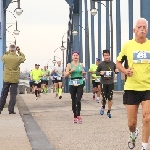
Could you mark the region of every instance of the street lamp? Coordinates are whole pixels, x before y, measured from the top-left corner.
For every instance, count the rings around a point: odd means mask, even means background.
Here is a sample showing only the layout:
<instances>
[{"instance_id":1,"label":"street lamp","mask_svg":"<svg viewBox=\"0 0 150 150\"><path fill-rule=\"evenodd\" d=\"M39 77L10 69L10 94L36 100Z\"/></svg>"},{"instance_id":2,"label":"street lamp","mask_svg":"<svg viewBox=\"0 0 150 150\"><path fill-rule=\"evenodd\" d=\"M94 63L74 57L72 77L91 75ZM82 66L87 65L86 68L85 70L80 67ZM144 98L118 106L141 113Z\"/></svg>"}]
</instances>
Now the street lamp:
<instances>
[{"instance_id":1,"label":"street lamp","mask_svg":"<svg viewBox=\"0 0 150 150\"><path fill-rule=\"evenodd\" d=\"M113 62L113 24L112 11L112 1L110 1L110 9L106 10L108 9L105 10L109 12L110 22L110 28L111 32L110 30L111 34L111 59ZM97 13L97 9L95 8L93 9L91 9L91 15L93 11L93 16L95 16ZM107 8L105 4L101 3L104 7L105 5L105 8ZM95 11L95 15L94 14Z\"/></svg>"},{"instance_id":2,"label":"street lamp","mask_svg":"<svg viewBox=\"0 0 150 150\"><path fill-rule=\"evenodd\" d=\"M12 14L16 21L15 26L16 24L16 28L13 33L16 35L19 35L19 31L20 32L17 28L17 24L18 26L16 17L11 11L7 10L5 10ZM7 28L7 29L11 27L12 25Z\"/></svg>"},{"instance_id":3,"label":"street lamp","mask_svg":"<svg viewBox=\"0 0 150 150\"><path fill-rule=\"evenodd\" d=\"M98 9L94 8L89 11L91 11L91 15L95 16L97 14L97 10Z\"/></svg>"},{"instance_id":4,"label":"street lamp","mask_svg":"<svg viewBox=\"0 0 150 150\"><path fill-rule=\"evenodd\" d=\"M20 7L20 0L16 0L18 1L13 1L18 3L18 7L14 10L19 17L21 15L23 11Z\"/></svg>"}]
</instances>

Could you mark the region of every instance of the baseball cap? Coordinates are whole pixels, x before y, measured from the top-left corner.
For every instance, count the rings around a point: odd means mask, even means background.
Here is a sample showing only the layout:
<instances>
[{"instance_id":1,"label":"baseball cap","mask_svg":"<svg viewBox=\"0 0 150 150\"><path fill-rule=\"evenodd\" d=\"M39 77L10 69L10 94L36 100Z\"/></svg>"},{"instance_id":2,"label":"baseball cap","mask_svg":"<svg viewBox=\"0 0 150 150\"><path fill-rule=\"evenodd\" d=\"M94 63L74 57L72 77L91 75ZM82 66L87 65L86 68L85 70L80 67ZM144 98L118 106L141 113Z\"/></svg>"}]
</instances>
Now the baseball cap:
<instances>
[{"instance_id":1,"label":"baseball cap","mask_svg":"<svg viewBox=\"0 0 150 150\"><path fill-rule=\"evenodd\" d=\"M100 61L100 58L96 58L96 61Z\"/></svg>"},{"instance_id":2,"label":"baseball cap","mask_svg":"<svg viewBox=\"0 0 150 150\"><path fill-rule=\"evenodd\" d=\"M35 66L41 66L39 64L35 64Z\"/></svg>"},{"instance_id":3,"label":"baseball cap","mask_svg":"<svg viewBox=\"0 0 150 150\"><path fill-rule=\"evenodd\" d=\"M76 53L79 55L79 51L73 51L72 56L75 52Z\"/></svg>"}]
</instances>

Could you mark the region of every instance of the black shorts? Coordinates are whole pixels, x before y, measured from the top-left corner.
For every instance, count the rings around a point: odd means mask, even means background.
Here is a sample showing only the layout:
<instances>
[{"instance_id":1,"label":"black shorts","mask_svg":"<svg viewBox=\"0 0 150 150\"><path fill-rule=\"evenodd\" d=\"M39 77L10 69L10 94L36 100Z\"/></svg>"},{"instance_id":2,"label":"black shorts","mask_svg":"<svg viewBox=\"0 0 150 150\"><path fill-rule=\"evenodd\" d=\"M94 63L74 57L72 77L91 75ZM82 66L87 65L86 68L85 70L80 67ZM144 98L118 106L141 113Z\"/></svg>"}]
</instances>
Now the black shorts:
<instances>
[{"instance_id":1,"label":"black shorts","mask_svg":"<svg viewBox=\"0 0 150 150\"><path fill-rule=\"evenodd\" d=\"M150 100L150 90L144 91L139 91L129 90L125 90L123 96L123 104L132 105L137 105L141 103L143 101Z\"/></svg>"},{"instance_id":2,"label":"black shorts","mask_svg":"<svg viewBox=\"0 0 150 150\"><path fill-rule=\"evenodd\" d=\"M83 88L85 85L85 81L83 81Z\"/></svg>"},{"instance_id":3,"label":"black shorts","mask_svg":"<svg viewBox=\"0 0 150 150\"><path fill-rule=\"evenodd\" d=\"M36 88L41 88L41 82L37 84L38 83L33 82L33 85L36 86L38 87Z\"/></svg>"},{"instance_id":4,"label":"black shorts","mask_svg":"<svg viewBox=\"0 0 150 150\"><path fill-rule=\"evenodd\" d=\"M95 82L95 80L92 80L93 88L97 87L97 89L99 84L100 86L100 82Z\"/></svg>"},{"instance_id":5,"label":"black shorts","mask_svg":"<svg viewBox=\"0 0 150 150\"><path fill-rule=\"evenodd\" d=\"M44 84L48 85L48 80L41 80L41 84Z\"/></svg>"},{"instance_id":6,"label":"black shorts","mask_svg":"<svg viewBox=\"0 0 150 150\"><path fill-rule=\"evenodd\" d=\"M54 83L62 82L62 76L60 80L57 80L55 77Z\"/></svg>"},{"instance_id":7,"label":"black shorts","mask_svg":"<svg viewBox=\"0 0 150 150\"><path fill-rule=\"evenodd\" d=\"M103 98L103 100L112 100L113 98L114 82L113 84L101 84L101 94Z\"/></svg>"},{"instance_id":8,"label":"black shorts","mask_svg":"<svg viewBox=\"0 0 150 150\"><path fill-rule=\"evenodd\" d=\"M34 86L33 85L33 82L29 82L30 87Z\"/></svg>"}]
</instances>

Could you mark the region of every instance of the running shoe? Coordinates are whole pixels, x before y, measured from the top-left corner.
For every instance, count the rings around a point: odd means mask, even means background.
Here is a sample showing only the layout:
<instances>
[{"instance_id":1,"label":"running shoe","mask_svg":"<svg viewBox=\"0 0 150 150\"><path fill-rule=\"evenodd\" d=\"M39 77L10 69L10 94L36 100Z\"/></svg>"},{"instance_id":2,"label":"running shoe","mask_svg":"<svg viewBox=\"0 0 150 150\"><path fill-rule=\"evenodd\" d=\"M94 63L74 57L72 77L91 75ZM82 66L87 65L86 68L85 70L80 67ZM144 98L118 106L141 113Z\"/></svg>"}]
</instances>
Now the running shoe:
<instances>
[{"instance_id":1,"label":"running shoe","mask_svg":"<svg viewBox=\"0 0 150 150\"><path fill-rule=\"evenodd\" d=\"M74 118L73 123L77 123L78 121L78 119L76 118Z\"/></svg>"},{"instance_id":2,"label":"running shoe","mask_svg":"<svg viewBox=\"0 0 150 150\"><path fill-rule=\"evenodd\" d=\"M78 122L78 123L82 123L82 117L81 116L77 116Z\"/></svg>"},{"instance_id":3,"label":"running shoe","mask_svg":"<svg viewBox=\"0 0 150 150\"><path fill-rule=\"evenodd\" d=\"M135 146L136 138L137 138L139 133L139 129L137 128L136 127L135 135L130 134L129 140L128 141L128 145L129 149L133 149Z\"/></svg>"},{"instance_id":4,"label":"running shoe","mask_svg":"<svg viewBox=\"0 0 150 150\"><path fill-rule=\"evenodd\" d=\"M101 107L100 112L101 115L105 114L104 113L104 109L105 108Z\"/></svg>"}]
</instances>

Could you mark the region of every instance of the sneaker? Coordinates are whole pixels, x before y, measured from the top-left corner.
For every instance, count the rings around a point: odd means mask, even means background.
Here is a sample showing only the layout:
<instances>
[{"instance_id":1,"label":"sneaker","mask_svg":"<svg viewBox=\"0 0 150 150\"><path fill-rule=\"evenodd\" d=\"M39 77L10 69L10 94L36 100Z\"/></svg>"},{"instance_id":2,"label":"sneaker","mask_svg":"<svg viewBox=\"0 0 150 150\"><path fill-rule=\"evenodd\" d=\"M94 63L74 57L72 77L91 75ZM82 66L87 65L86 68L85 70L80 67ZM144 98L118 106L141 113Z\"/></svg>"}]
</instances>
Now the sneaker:
<instances>
[{"instance_id":1,"label":"sneaker","mask_svg":"<svg viewBox=\"0 0 150 150\"><path fill-rule=\"evenodd\" d=\"M77 116L78 122L78 123L82 123L82 119L81 116Z\"/></svg>"},{"instance_id":2,"label":"sneaker","mask_svg":"<svg viewBox=\"0 0 150 150\"><path fill-rule=\"evenodd\" d=\"M103 115L104 113L104 108L102 107L100 111L100 114Z\"/></svg>"},{"instance_id":3,"label":"sneaker","mask_svg":"<svg viewBox=\"0 0 150 150\"><path fill-rule=\"evenodd\" d=\"M143 145L141 150L147 150L143 148Z\"/></svg>"},{"instance_id":4,"label":"sneaker","mask_svg":"<svg viewBox=\"0 0 150 150\"><path fill-rule=\"evenodd\" d=\"M63 96L59 96L59 99L63 98L61 97Z\"/></svg>"},{"instance_id":5,"label":"sneaker","mask_svg":"<svg viewBox=\"0 0 150 150\"><path fill-rule=\"evenodd\" d=\"M78 119L77 121L77 118L74 118L73 123L77 123Z\"/></svg>"},{"instance_id":6,"label":"sneaker","mask_svg":"<svg viewBox=\"0 0 150 150\"><path fill-rule=\"evenodd\" d=\"M36 100L38 100L38 97L36 97Z\"/></svg>"},{"instance_id":7,"label":"sneaker","mask_svg":"<svg viewBox=\"0 0 150 150\"><path fill-rule=\"evenodd\" d=\"M96 99L96 102L99 103L99 99Z\"/></svg>"},{"instance_id":8,"label":"sneaker","mask_svg":"<svg viewBox=\"0 0 150 150\"><path fill-rule=\"evenodd\" d=\"M136 128L135 135L134 137L131 133L130 135L128 143L128 147L131 149L133 149L135 146L135 142L137 141L135 141L138 136L139 132L139 130L140 129Z\"/></svg>"},{"instance_id":9,"label":"sneaker","mask_svg":"<svg viewBox=\"0 0 150 150\"><path fill-rule=\"evenodd\" d=\"M95 100L95 94L93 94L93 100Z\"/></svg>"},{"instance_id":10,"label":"sneaker","mask_svg":"<svg viewBox=\"0 0 150 150\"><path fill-rule=\"evenodd\" d=\"M109 118L111 118L111 114L107 112L108 119Z\"/></svg>"}]
</instances>

